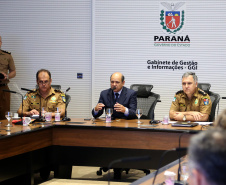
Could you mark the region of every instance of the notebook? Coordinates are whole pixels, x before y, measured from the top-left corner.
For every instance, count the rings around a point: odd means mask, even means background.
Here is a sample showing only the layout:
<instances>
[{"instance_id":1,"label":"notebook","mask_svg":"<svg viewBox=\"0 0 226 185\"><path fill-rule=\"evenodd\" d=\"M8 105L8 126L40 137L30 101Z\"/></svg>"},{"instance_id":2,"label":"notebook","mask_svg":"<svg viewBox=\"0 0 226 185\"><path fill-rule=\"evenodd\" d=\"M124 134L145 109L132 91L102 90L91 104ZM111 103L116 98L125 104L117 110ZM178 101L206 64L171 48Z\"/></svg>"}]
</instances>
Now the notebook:
<instances>
[{"instance_id":1,"label":"notebook","mask_svg":"<svg viewBox=\"0 0 226 185\"><path fill-rule=\"evenodd\" d=\"M174 127L194 127L200 124L197 123L195 122L175 122L177 123L172 123L171 126Z\"/></svg>"}]
</instances>

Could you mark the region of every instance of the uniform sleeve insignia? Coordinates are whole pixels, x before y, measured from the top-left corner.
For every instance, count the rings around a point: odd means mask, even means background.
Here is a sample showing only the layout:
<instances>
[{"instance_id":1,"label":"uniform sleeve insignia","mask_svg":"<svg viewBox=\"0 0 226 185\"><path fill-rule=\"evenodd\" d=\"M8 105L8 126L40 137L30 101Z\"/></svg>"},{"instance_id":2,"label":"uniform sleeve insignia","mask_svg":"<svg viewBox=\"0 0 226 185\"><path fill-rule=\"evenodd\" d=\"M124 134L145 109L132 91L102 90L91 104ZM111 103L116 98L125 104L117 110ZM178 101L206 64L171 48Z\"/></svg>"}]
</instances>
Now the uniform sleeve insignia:
<instances>
[{"instance_id":1,"label":"uniform sleeve insignia","mask_svg":"<svg viewBox=\"0 0 226 185\"><path fill-rule=\"evenodd\" d=\"M174 97L173 100L174 103L176 101L176 97Z\"/></svg>"},{"instance_id":2,"label":"uniform sleeve insignia","mask_svg":"<svg viewBox=\"0 0 226 185\"><path fill-rule=\"evenodd\" d=\"M66 102L66 98L64 93L62 93L61 96L64 103Z\"/></svg>"},{"instance_id":3,"label":"uniform sleeve insignia","mask_svg":"<svg viewBox=\"0 0 226 185\"><path fill-rule=\"evenodd\" d=\"M195 104L198 104L198 99L196 99L195 102Z\"/></svg>"},{"instance_id":4,"label":"uniform sleeve insignia","mask_svg":"<svg viewBox=\"0 0 226 185\"><path fill-rule=\"evenodd\" d=\"M208 105L209 103L209 99L206 98L202 100L204 100L204 105Z\"/></svg>"},{"instance_id":5,"label":"uniform sleeve insignia","mask_svg":"<svg viewBox=\"0 0 226 185\"><path fill-rule=\"evenodd\" d=\"M27 98L27 96L23 96L25 97L22 99L26 100Z\"/></svg>"}]
</instances>

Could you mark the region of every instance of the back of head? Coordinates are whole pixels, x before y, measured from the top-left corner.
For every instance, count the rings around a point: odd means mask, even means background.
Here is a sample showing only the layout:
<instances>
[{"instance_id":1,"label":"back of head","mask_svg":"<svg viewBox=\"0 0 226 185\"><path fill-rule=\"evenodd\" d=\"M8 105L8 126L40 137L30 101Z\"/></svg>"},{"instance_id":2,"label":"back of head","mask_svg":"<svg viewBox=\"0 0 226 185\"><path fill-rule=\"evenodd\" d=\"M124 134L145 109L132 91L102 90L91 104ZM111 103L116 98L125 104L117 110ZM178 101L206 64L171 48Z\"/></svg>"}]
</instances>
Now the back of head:
<instances>
[{"instance_id":1,"label":"back of head","mask_svg":"<svg viewBox=\"0 0 226 185\"><path fill-rule=\"evenodd\" d=\"M212 185L222 185L226 183L226 177L225 173L226 165L226 131L222 129L218 128L214 128L206 131L203 131L200 133L196 135L191 138L188 152L189 158L189 163L191 170L194 169L198 170L205 178L208 183Z\"/></svg>"},{"instance_id":2,"label":"back of head","mask_svg":"<svg viewBox=\"0 0 226 185\"><path fill-rule=\"evenodd\" d=\"M215 128L216 127L219 127L226 130L226 109L222 111L220 115L219 115L214 123Z\"/></svg>"}]
</instances>

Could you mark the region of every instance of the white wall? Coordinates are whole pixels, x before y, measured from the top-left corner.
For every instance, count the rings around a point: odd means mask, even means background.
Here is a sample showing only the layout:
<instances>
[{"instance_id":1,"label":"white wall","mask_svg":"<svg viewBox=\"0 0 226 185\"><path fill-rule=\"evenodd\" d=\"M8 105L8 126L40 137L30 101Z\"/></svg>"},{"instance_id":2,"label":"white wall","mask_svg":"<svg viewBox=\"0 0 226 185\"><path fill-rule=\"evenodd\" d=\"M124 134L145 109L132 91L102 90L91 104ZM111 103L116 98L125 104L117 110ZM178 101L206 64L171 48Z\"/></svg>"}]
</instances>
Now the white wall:
<instances>
[{"instance_id":1,"label":"white wall","mask_svg":"<svg viewBox=\"0 0 226 185\"><path fill-rule=\"evenodd\" d=\"M0 31L3 41L2 49L12 52L16 67L17 75L10 83L11 90L18 90L22 87L31 89L35 87L36 80L35 75L38 69L43 68L49 69L52 74L52 84L61 84L63 92L69 87L72 89L68 92L72 97L68 110L68 117L84 117L90 115L91 105L91 0L77 0L73 1L69 0L62 1L58 0L43 0L39 1L17 0L1 0L0 5L1 9L0 14ZM21 97L17 95L12 95L11 102L11 110L16 111L21 103ZM77 79L77 73L83 73L83 79ZM23 91L22 94L27 93Z\"/></svg>"},{"instance_id":2,"label":"white wall","mask_svg":"<svg viewBox=\"0 0 226 185\"><path fill-rule=\"evenodd\" d=\"M154 85L153 92L160 94L162 102L157 104L156 111L156 118L160 119L168 113L174 93L181 89L181 75L188 70L167 70L147 69L147 60L159 60L178 61L182 60L198 62L198 67L195 71L199 78L199 82L208 82L212 85L211 90L218 93L222 96L226 96L225 73L225 65L226 51L225 42L226 38L225 29L226 25L224 21L226 4L224 0L213 1L207 0L196 0L184 1L185 19L184 27L179 36L189 36L190 40L189 47L171 47L155 46L154 36L165 36L160 23L160 1L155 0L51 0L31 1L27 0L0 0L0 33L3 39L2 49L11 51L17 68L17 76L11 81L10 86L12 90L18 90L22 87L31 88L35 87L35 72L41 68L47 68L52 72L53 84L61 84L64 92L68 86L72 88L68 93L73 97L68 108L69 117L90 117L91 108L97 104L100 91L109 87L109 79L111 72L120 71L125 75L127 87L135 83L146 83ZM16 111L22 98L13 94L12 99L12 110ZM220 111L226 107L226 100L220 100ZM84 79L77 79L77 73L83 73Z\"/></svg>"},{"instance_id":3,"label":"white wall","mask_svg":"<svg viewBox=\"0 0 226 185\"><path fill-rule=\"evenodd\" d=\"M179 34L175 34L175 36L189 36L190 42L183 47L179 46L155 46L154 36L169 36L172 38L173 34L165 34L160 23L160 12L164 7L159 3L168 1L134 0L94 0L95 7L93 7L93 47L94 51L93 58L93 106L98 99L100 90L109 86L109 74L115 71L120 71L126 76L126 86L137 83L150 84L154 85L153 92L160 94L162 102L157 104L156 111L156 119L162 119L164 115L168 115L169 109L175 93L181 89L181 75L189 70L187 65L182 65L183 70L162 69L148 69L147 60L175 61L193 61L198 63L197 70L190 70L197 73L200 82L212 83L211 91L219 93L222 97L226 95L226 90L225 79L226 75L225 71L226 65L225 61L226 55L226 47L225 43L226 37L225 31L226 25L224 21L225 15L226 1L209 1L211 0L204 1L198 0L183 1L184 5L180 8L185 11L185 19L183 29ZM220 111L226 107L226 101L221 99L220 106ZM181 1L173 1L174 5Z\"/></svg>"}]
</instances>

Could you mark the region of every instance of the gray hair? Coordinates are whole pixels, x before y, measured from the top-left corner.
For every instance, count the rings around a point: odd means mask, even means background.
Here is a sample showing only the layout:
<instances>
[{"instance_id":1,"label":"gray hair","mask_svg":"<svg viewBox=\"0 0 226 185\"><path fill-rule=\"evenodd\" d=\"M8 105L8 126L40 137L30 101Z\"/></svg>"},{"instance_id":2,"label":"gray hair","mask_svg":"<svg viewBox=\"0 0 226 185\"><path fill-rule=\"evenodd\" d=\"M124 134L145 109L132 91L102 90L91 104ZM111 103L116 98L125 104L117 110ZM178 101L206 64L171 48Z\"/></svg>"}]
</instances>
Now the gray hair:
<instances>
[{"instance_id":1,"label":"gray hair","mask_svg":"<svg viewBox=\"0 0 226 185\"><path fill-rule=\"evenodd\" d=\"M194 72L187 72L182 75L182 79L185 78L186 78L191 75L193 78L195 83L199 82L198 81L198 78Z\"/></svg>"},{"instance_id":2,"label":"gray hair","mask_svg":"<svg viewBox=\"0 0 226 185\"><path fill-rule=\"evenodd\" d=\"M201 172L205 177L207 181L209 181L211 185L225 185L226 179L225 171L226 163L226 131L222 129L218 128L213 128L215 129L210 129L206 131L202 131L202 132L192 137L190 141L189 150L188 148L189 163L191 168L195 168Z\"/></svg>"},{"instance_id":3,"label":"gray hair","mask_svg":"<svg viewBox=\"0 0 226 185\"><path fill-rule=\"evenodd\" d=\"M225 108L217 118L214 123L214 126L219 127L223 129L226 129L226 110Z\"/></svg>"}]
</instances>

